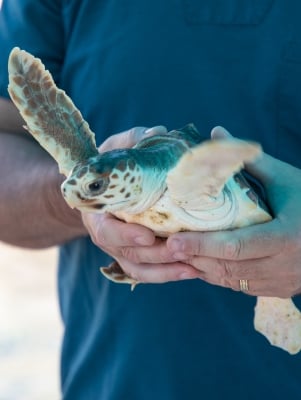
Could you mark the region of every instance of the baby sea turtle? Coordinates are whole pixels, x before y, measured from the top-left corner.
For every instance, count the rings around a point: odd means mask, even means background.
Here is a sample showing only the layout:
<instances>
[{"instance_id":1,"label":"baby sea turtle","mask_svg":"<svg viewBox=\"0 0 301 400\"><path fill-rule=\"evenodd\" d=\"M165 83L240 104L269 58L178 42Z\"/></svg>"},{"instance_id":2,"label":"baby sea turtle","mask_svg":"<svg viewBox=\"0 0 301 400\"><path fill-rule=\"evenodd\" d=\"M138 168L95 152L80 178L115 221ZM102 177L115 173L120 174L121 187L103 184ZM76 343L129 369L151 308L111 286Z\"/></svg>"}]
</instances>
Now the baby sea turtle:
<instances>
[{"instance_id":1,"label":"baby sea turtle","mask_svg":"<svg viewBox=\"0 0 301 400\"><path fill-rule=\"evenodd\" d=\"M130 149L119 149L99 154L95 142L94 135L80 113L65 92L57 88L50 74L39 59L18 48L13 48L9 60L9 94L26 122L28 130L41 145L57 162L61 173L68 177L62 184L63 196L69 205L83 211L103 213L108 212L128 222L140 223L150 228L159 236L165 237L174 232L191 230L201 231L231 229L269 221L271 216L261 200L239 172L245 163L252 161L262 153L259 145L235 139L204 140L192 124L180 129L146 138ZM264 335L274 345L294 354L301 350L301 316L291 299L259 297L255 310L255 328ZM138 283L125 274L117 263L113 263L109 268L102 268L103 275L116 282L134 284Z\"/></svg>"}]
</instances>

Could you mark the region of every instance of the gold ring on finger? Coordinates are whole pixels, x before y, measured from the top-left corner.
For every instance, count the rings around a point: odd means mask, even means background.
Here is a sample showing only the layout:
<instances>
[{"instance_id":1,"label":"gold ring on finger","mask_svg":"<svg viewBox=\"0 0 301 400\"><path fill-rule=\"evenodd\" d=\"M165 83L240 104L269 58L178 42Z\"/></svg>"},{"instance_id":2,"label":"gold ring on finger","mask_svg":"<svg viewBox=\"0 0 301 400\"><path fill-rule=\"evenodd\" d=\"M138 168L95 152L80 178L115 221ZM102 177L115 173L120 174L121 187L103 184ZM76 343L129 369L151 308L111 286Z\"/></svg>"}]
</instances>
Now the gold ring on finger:
<instances>
[{"instance_id":1,"label":"gold ring on finger","mask_svg":"<svg viewBox=\"0 0 301 400\"><path fill-rule=\"evenodd\" d=\"M239 279L240 290L244 292L248 292L249 291L249 287L248 280L242 279L240 281Z\"/></svg>"}]
</instances>

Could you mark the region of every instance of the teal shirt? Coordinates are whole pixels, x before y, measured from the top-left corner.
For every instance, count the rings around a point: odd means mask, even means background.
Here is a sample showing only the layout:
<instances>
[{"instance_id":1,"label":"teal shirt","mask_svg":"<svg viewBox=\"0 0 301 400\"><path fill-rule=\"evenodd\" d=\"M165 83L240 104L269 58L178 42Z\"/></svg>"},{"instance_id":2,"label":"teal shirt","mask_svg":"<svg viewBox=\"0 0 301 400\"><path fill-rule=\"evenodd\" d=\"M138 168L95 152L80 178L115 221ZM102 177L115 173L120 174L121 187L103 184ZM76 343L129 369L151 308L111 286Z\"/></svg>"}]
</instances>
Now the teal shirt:
<instances>
[{"instance_id":1,"label":"teal shirt","mask_svg":"<svg viewBox=\"0 0 301 400\"><path fill-rule=\"evenodd\" d=\"M299 106L301 102L301 28L297 17L301 11L301 4L295 1L277 0L229 0L225 2L206 0L109 0L105 1L83 0L5 0L0 16L0 95L7 96L7 57L11 48L16 45L41 58L60 86L66 90L96 133L99 145L108 135L136 126L166 125L170 130L193 121L206 136L215 125L223 125L236 136L260 141L268 153L300 167L301 124ZM61 365L62 390L65 400L130 400L239 399L272 398L278 400L299 398L301 391L301 355L291 356L267 343L266 339L254 331L253 322L255 298L197 280L157 285L141 285L132 293L127 286L110 283L99 272L99 267L110 261L88 238L80 238L61 247L58 278L61 310L65 326ZM301 309L300 295L294 300Z\"/></svg>"}]
</instances>

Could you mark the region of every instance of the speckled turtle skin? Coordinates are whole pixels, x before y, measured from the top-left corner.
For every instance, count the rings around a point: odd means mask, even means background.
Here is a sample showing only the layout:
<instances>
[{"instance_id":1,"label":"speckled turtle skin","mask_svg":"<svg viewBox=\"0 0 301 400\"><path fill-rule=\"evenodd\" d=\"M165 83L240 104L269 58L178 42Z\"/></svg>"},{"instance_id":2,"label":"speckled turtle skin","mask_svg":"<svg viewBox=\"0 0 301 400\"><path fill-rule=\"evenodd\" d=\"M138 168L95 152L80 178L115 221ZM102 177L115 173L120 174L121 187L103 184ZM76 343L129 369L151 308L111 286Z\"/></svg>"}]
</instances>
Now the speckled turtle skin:
<instances>
[{"instance_id":1,"label":"speckled turtle skin","mask_svg":"<svg viewBox=\"0 0 301 400\"><path fill-rule=\"evenodd\" d=\"M261 147L257 144L234 139L204 140L192 123L180 129L145 138L130 149L118 149L99 154L94 135L79 111L64 91L58 88L40 60L25 51L15 47L10 54L8 65L9 75L9 94L26 122L26 128L41 145L57 162L61 173L67 177L62 186L62 194L69 205L85 212L110 213L128 222L138 223L147 226L159 236L166 237L173 232L186 231L209 231L237 228L270 221L272 217L261 199L244 178L240 171L245 163L253 161L261 155ZM301 348L301 314L290 299L259 297L256 304L254 324L257 330L267 337L270 343L295 355ZM101 268L102 273L108 278L119 283L129 283L133 287L138 283L124 273L121 267L116 262L106 268Z\"/></svg>"}]
</instances>

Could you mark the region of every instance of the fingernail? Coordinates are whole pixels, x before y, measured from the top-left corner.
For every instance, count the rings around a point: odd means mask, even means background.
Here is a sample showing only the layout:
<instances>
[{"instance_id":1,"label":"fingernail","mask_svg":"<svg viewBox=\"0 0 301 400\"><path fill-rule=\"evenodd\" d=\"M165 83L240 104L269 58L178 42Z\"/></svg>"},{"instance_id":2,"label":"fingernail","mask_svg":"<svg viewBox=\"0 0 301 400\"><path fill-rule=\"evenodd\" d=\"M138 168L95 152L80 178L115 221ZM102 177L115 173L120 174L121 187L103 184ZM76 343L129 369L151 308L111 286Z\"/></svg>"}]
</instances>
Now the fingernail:
<instances>
[{"instance_id":1,"label":"fingernail","mask_svg":"<svg viewBox=\"0 0 301 400\"><path fill-rule=\"evenodd\" d=\"M218 139L221 138L231 138L232 136L226 129L220 126L217 126L212 129L211 134L212 138Z\"/></svg>"},{"instance_id":2,"label":"fingernail","mask_svg":"<svg viewBox=\"0 0 301 400\"><path fill-rule=\"evenodd\" d=\"M160 126L155 126L151 128L146 129L145 132L147 134L163 134L167 133L167 128L164 126L158 125Z\"/></svg>"}]
</instances>

